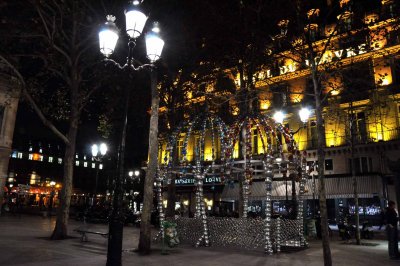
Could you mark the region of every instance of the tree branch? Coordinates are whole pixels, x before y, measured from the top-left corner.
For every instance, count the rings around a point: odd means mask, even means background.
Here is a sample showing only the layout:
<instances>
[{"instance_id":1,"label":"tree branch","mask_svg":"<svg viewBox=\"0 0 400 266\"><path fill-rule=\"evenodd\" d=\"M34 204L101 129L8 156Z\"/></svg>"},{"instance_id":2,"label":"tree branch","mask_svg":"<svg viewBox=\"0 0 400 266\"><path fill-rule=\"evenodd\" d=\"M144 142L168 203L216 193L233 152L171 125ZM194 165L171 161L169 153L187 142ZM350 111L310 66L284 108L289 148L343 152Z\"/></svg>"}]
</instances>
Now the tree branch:
<instances>
[{"instance_id":1,"label":"tree branch","mask_svg":"<svg viewBox=\"0 0 400 266\"><path fill-rule=\"evenodd\" d=\"M70 143L69 139L61 132L56 128L52 122L48 120L37 105L36 103L29 93L26 88L26 84L20 72L5 58L1 55L0 56L0 60L7 64L7 65L14 73L18 78L22 84L22 94L31 105L34 110L39 117L43 124L51 130L56 135L63 140L65 144L69 145Z\"/></svg>"}]
</instances>

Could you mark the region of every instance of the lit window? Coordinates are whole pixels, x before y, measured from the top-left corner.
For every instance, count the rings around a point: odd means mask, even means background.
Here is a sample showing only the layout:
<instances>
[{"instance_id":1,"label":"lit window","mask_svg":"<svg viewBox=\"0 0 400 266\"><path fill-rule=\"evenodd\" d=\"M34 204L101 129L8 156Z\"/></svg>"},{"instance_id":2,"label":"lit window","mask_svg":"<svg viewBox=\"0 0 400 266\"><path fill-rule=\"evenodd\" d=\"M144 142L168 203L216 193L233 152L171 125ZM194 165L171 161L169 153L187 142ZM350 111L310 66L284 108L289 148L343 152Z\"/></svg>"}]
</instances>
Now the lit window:
<instances>
[{"instance_id":1,"label":"lit window","mask_svg":"<svg viewBox=\"0 0 400 266\"><path fill-rule=\"evenodd\" d=\"M23 155L20 151L19 153L18 151L17 158L22 159Z\"/></svg>"},{"instance_id":2,"label":"lit window","mask_svg":"<svg viewBox=\"0 0 400 266\"><path fill-rule=\"evenodd\" d=\"M53 162L53 157L49 157L48 162L51 163Z\"/></svg>"},{"instance_id":3,"label":"lit window","mask_svg":"<svg viewBox=\"0 0 400 266\"><path fill-rule=\"evenodd\" d=\"M85 154L83 159L86 160L86 156Z\"/></svg>"},{"instance_id":4,"label":"lit window","mask_svg":"<svg viewBox=\"0 0 400 266\"><path fill-rule=\"evenodd\" d=\"M87 162L84 162L84 167L87 167Z\"/></svg>"},{"instance_id":5,"label":"lit window","mask_svg":"<svg viewBox=\"0 0 400 266\"><path fill-rule=\"evenodd\" d=\"M38 161L40 160L40 155L38 153L34 153L33 156L33 160Z\"/></svg>"},{"instance_id":6,"label":"lit window","mask_svg":"<svg viewBox=\"0 0 400 266\"><path fill-rule=\"evenodd\" d=\"M28 159L31 160L33 159L33 154L29 154Z\"/></svg>"},{"instance_id":7,"label":"lit window","mask_svg":"<svg viewBox=\"0 0 400 266\"><path fill-rule=\"evenodd\" d=\"M181 159L183 158L183 154L182 153L184 146L184 141L185 140L181 139L177 141L177 150L178 158Z\"/></svg>"},{"instance_id":8,"label":"lit window","mask_svg":"<svg viewBox=\"0 0 400 266\"><path fill-rule=\"evenodd\" d=\"M29 148L29 152L33 151L33 149L31 145Z\"/></svg>"},{"instance_id":9,"label":"lit window","mask_svg":"<svg viewBox=\"0 0 400 266\"><path fill-rule=\"evenodd\" d=\"M58 158L58 163L61 164L62 164L62 158Z\"/></svg>"},{"instance_id":10,"label":"lit window","mask_svg":"<svg viewBox=\"0 0 400 266\"><path fill-rule=\"evenodd\" d=\"M15 151L13 151L11 155L12 158L17 158L17 152Z\"/></svg>"},{"instance_id":11,"label":"lit window","mask_svg":"<svg viewBox=\"0 0 400 266\"><path fill-rule=\"evenodd\" d=\"M76 154L75 157L77 160L79 158L78 154Z\"/></svg>"},{"instance_id":12,"label":"lit window","mask_svg":"<svg viewBox=\"0 0 400 266\"><path fill-rule=\"evenodd\" d=\"M95 168L96 166L96 164L94 163L92 163L92 168Z\"/></svg>"},{"instance_id":13,"label":"lit window","mask_svg":"<svg viewBox=\"0 0 400 266\"><path fill-rule=\"evenodd\" d=\"M39 153L42 153L43 151L41 147L39 150Z\"/></svg>"},{"instance_id":14,"label":"lit window","mask_svg":"<svg viewBox=\"0 0 400 266\"><path fill-rule=\"evenodd\" d=\"M40 155L39 158L40 161L43 161L43 155Z\"/></svg>"},{"instance_id":15,"label":"lit window","mask_svg":"<svg viewBox=\"0 0 400 266\"><path fill-rule=\"evenodd\" d=\"M100 170L103 169L103 164L99 164L99 168Z\"/></svg>"},{"instance_id":16,"label":"lit window","mask_svg":"<svg viewBox=\"0 0 400 266\"><path fill-rule=\"evenodd\" d=\"M75 161L75 165L78 166L79 166L79 161Z\"/></svg>"}]
</instances>

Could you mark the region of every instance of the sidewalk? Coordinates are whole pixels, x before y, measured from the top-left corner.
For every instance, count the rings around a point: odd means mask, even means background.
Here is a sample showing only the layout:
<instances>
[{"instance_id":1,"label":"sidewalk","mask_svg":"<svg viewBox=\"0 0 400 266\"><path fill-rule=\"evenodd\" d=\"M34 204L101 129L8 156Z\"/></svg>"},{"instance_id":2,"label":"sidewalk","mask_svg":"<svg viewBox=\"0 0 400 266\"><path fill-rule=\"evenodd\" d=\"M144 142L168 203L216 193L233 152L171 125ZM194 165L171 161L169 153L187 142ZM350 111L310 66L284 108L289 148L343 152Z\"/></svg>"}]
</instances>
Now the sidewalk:
<instances>
[{"instance_id":1,"label":"sidewalk","mask_svg":"<svg viewBox=\"0 0 400 266\"><path fill-rule=\"evenodd\" d=\"M80 243L80 235L72 231L84 223L71 220L69 226L71 239L59 241L52 241L48 240L55 223L55 217L47 218L26 215L16 216L0 216L0 257L3 265L22 265L35 266L47 265L51 266L106 265L107 239L96 235L89 235L89 242ZM154 266L158 265L175 266L198 266L203 265L212 266L227 265L234 266L238 265L261 266L265 265L318 266L323 265L321 241L311 241L309 249L288 253L281 253L277 255L268 256L259 251L234 250L227 248L204 247L198 248L187 246L181 246L170 251L170 255L161 255L161 246L153 245L154 250L150 256L141 256L132 251L137 245L139 233L139 229L134 227L125 227L124 232L123 251L123 265L135 265ZM333 261L333 265L399 265L400 261L392 261L388 259L387 248L387 242L383 240L375 240L365 241L365 243L372 243L377 245L366 246L346 245L335 238L331 242L331 249ZM107 231L107 225L89 225L101 231Z\"/></svg>"}]
</instances>

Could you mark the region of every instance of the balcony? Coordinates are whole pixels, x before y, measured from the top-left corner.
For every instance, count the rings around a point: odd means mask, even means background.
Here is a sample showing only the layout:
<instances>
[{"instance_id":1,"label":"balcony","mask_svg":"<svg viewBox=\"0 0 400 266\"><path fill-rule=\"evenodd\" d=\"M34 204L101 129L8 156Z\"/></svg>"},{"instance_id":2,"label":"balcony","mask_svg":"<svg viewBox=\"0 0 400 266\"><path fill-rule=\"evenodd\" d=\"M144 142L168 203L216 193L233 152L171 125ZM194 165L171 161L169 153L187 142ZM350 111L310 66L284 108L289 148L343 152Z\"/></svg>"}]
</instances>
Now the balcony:
<instances>
[{"instance_id":1,"label":"balcony","mask_svg":"<svg viewBox=\"0 0 400 266\"><path fill-rule=\"evenodd\" d=\"M400 140L400 127L395 129L379 131L370 131L365 134L357 134L355 137L355 145L366 144L381 142L389 141ZM337 136L331 137L326 138L326 147L335 147L348 146L350 142L350 136L348 135ZM300 147L306 147L307 150L317 149L317 138L312 139L308 139L307 141L299 141L298 143Z\"/></svg>"}]
</instances>

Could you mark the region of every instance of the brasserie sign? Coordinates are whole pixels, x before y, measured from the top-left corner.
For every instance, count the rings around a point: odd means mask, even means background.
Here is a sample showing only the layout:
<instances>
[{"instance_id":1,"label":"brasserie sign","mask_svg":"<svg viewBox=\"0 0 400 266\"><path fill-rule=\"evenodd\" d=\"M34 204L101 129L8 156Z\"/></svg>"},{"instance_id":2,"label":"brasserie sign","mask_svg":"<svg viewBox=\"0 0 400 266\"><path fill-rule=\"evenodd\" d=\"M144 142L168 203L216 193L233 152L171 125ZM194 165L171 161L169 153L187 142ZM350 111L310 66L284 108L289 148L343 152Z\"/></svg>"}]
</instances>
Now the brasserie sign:
<instances>
[{"instance_id":1,"label":"brasserie sign","mask_svg":"<svg viewBox=\"0 0 400 266\"><path fill-rule=\"evenodd\" d=\"M195 178L178 178L180 179L175 179L175 184L178 185L194 185L195 183ZM222 182L221 177L205 177L203 181L205 185L206 184L211 184L220 183Z\"/></svg>"}]
</instances>

